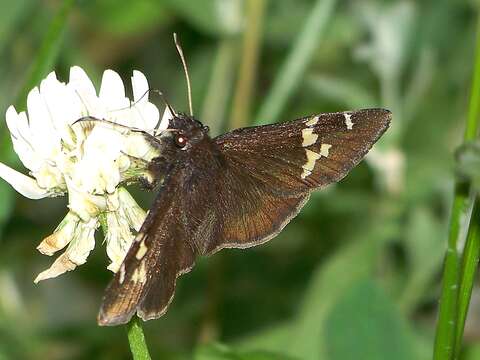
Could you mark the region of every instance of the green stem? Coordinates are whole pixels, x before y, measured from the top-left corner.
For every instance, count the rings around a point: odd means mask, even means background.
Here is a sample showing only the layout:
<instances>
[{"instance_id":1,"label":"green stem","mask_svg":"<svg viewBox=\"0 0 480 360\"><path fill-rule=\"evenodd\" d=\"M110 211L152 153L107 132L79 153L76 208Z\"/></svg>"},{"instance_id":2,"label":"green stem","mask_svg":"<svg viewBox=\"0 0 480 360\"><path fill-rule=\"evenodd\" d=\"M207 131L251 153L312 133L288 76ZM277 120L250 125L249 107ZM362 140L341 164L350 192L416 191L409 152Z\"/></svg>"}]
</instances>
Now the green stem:
<instances>
[{"instance_id":1,"label":"green stem","mask_svg":"<svg viewBox=\"0 0 480 360\"><path fill-rule=\"evenodd\" d=\"M464 255L464 267L461 274L457 246L463 238L461 227L462 219L468 219L468 200L469 188L468 184L457 181L455 187L454 198L452 206L448 244L445 263L439 313L434 348L434 360L453 360L458 351L456 345L457 337L463 335L464 317L468 308L469 297L463 295L459 303L458 292L459 284L466 291L469 286L467 276L471 275L466 267L471 265L471 256L475 246L470 245L470 250L466 249ZM480 20L477 33L474 75L471 89L468 114L464 137L465 142L473 140L477 136L480 104ZM469 234L477 239L476 230L469 229Z\"/></svg>"},{"instance_id":2,"label":"green stem","mask_svg":"<svg viewBox=\"0 0 480 360\"><path fill-rule=\"evenodd\" d=\"M240 66L239 74L232 106L232 115L230 121L230 129L240 128L246 126L250 120L250 114L253 91L260 48L264 14L267 0L249 0L246 2L247 12L247 21L246 28L243 39L243 43L242 58Z\"/></svg>"},{"instance_id":3,"label":"green stem","mask_svg":"<svg viewBox=\"0 0 480 360\"><path fill-rule=\"evenodd\" d=\"M209 83L204 101L200 118L208 123L212 135L217 135L222 131L225 126L224 121L227 106L231 92L231 85L233 82L234 70L236 62L237 52L237 48L235 39L229 38L225 38L219 41L219 42L213 66L212 74Z\"/></svg>"},{"instance_id":4,"label":"green stem","mask_svg":"<svg viewBox=\"0 0 480 360\"><path fill-rule=\"evenodd\" d=\"M127 325L127 331L130 348L133 356L133 360L151 360L151 356L150 356L143 331L140 321L138 317L134 316L131 321Z\"/></svg>"},{"instance_id":5,"label":"green stem","mask_svg":"<svg viewBox=\"0 0 480 360\"><path fill-rule=\"evenodd\" d=\"M471 217L464 251L462 261L458 298L458 308L457 327L454 354L455 359L459 358L464 330L466 318L468 311L474 282L479 260L480 250L480 205L478 199L475 199Z\"/></svg>"},{"instance_id":6,"label":"green stem","mask_svg":"<svg viewBox=\"0 0 480 360\"><path fill-rule=\"evenodd\" d=\"M461 236L461 220L463 216L466 216L467 208L468 189L462 184L457 184L455 188L455 195L451 211L450 226L443 278L442 291L440 299L440 307L435 340L434 355L434 360L450 360L453 353L457 318L456 312L457 306L458 277L459 273L459 257L457 251L457 245Z\"/></svg>"}]
</instances>

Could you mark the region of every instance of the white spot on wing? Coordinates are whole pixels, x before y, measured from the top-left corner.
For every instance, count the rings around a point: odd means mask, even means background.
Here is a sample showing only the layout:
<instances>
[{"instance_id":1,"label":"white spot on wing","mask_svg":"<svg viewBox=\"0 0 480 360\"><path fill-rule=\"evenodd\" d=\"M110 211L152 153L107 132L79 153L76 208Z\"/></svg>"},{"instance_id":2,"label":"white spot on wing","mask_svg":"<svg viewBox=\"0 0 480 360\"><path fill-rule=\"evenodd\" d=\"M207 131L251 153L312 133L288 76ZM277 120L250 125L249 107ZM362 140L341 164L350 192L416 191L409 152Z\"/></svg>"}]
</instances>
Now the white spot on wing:
<instances>
[{"instance_id":1,"label":"white spot on wing","mask_svg":"<svg viewBox=\"0 0 480 360\"><path fill-rule=\"evenodd\" d=\"M310 127L315 125L317 124L319 120L319 116L316 116L314 117L305 123L306 125Z\"/></svg>"},{"instance_id":2,"label":"white spot on wing","mask_svg":"<svg viewBox=\"0 0 480 360\"><path fill-rule=\"evenodd\" d=\"M306 150L307 157L307 161L303 167L305 169L312 171L314 168L316 160L318 160L321 156L321 155L315 152L310 150Z\"/></svg>"},{"instance_id":3,"label":"white spot on wing","mask_svg":"<svg viewBox=\"0 0 480 360\"><path fill-rule=\"evenodd\" d=\"M310 175L314 168L316 160L318 160L321 156L321 155L313 151L306 149L305 152L306 150L307 162L301 167L304 169L302 175L301 173L301 178L304 179L308 176Z\"/></svg>"},{"instance_id":4,"label":"white spot on wing","mask_svg":"<svg viewBox=\"0 0 480 360\"><path fill-rule=\"evenodd\" d=\"M120 274L119 283L122 284L123 284L125 277L125 265L123 262L120 268Z\"/></svg>"},{"instance_id":5,"label":"white spot on wing","mask_svg":"<svg viewBox=\"0 0 480 360\"><path fill-rule=\"evenodd\" d=\"M143 239L140 244L140 246L136 254L136 256L137 260L141 260L147 252L148 248L145 244L145 242Z\"/></svg>"},{"instance_id":6,"label":"white spot on wing","mask_svg":"<svg viewBox=\"0 0 480 360\"><path fill-rule=\"evenodd\" d=\"M312 172L306 169L303 169L303 174L302 172L301 178L304 179L308 176L311 175Z\"/></svg>"},{"instance_id":7,"label":"white spot on wing","mask_svg":"<svg viewBox=\"0 0 480 360\"><path fill-rule=\"evenodd\" d=\"M332 146L331 144L321 144L320 150L320 154L313 151L307 149L305 150L307 158L307 162L302 166L303 170L302 175L301 173L301 178L304 179L311 174L314 169L316 161L322 157L328 157L329 155L329 151Z\"/></svg>"},{"instance_id":8,"label":"white spot on wing","mask_svg":"<svg viewBox=\"0 0 480 360\"><path fill-rule=\"evenodd\" d=\"M352 122L351 117L353 115L346 113L344 113L345 121L346 127L347 125L347 130L352 130L353 128L354 123Z\"/></svg>"},{"instance_id":9,"label":"white spot on wing","mask_svg":"<svg viewBox=\"0 0 480 360\"><path fill-rule=\"evenodd\" d=\"M312 172L306 169L303 169L303 171L301 175L301 178L304 179L308 176L311 175Z\"/></svg>"},{"instance_id":10,"label":"white spot on wing","mask_svg":"<svg viewBox=\"0 0 480 360\"><path fill-rule=\"evenodd\" d=\"M146 272L145 261L142 261L139 266L135 269L132 276L132 280L134 283L138 283L139 282L142 284L146 283Z\"/></svg>"},{"instance_id":11,"label":"white spot on wing","mask_svg":"<svg viewBox=\"0 0 480 360\"><path fill-rule=\"evenodd\" d=\"M333 146L329 144L321 144L320 153L321 156L328 157L329 155L329 149Z\"/></svg>"},{"instance_id":12,"label":"white spot on wing","mask_svg":"<svg viewBox=\"0 0 480 360\"><path fill-rule=\"evenodd\" d=\"M145 237L145 233L141 232L140 233L139 232L135 238L135 241L138 242L143 241L144 237ZM149 211L149 209L147 212L147 216Z\"/></svg>"},{"instance_id":13,"label":"white spot on wing","mask_svg":"<svg viewBox=\"0 0 480 360\"><path fill-rule=\"evenodd\" d=\"M318 135L313 133L314 128L306 128L302 130L302 137L303 139L302 146L305 147L315 144L318 138Z\"/></svg>"}]
</instances>

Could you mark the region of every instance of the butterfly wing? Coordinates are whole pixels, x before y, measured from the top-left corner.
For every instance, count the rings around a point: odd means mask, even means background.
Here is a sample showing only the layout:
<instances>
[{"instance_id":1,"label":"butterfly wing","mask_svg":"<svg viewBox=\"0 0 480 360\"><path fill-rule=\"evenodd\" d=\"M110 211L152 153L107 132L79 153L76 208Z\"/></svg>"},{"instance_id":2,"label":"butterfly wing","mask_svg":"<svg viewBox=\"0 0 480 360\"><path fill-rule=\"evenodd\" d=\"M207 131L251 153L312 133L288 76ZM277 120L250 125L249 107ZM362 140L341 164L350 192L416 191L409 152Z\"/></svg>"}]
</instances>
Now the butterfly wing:
<instances>
[{"instance_id":1,"label":"butterfly wing","mask_svg":"<svg viewBox=\"0 0 480 360\"><path fill-rule=\"evenodd\" d=\"M209 189L200 196L191 198L191 206L202 211L205 215L198 227L192 225L192 228L200 229L194 231L194 241L200 254L205 255L210 255L224 248L246 248L266 242L278 234L299 211L309 198L309 191L286 196L278 194L277 189L251 175L250 173L230 162L226 161L219 172L215 181L205 178L205 182L210 182Z\"/></svg>"},{"instance_id":2,"label":"butterfly wing","mask_svg":"<svg viewBox=\"0 0 480 360\"><path fill-rule=\"evenodd\" d=\"M238 129L220 136L214 139L224 157L229 170L223 173L224 183L229 184L229 189L237 189L235 194L231 190L224 194L221 190L216 196L227 201L232 207L221 226L222 231L205 243L204 253L213 253L223 248L244 248L256 245L267 241L279 233L284 226L299 212L312 190L340 180L360 161L389 126L391 115L389 111L381 109L369 109L358 111L320 114L284 123ZM252 184L247 187L242 185L248 182ZM240 183L232 178L243 179Z\"/></svg>"},{"instance_id":3,"label":"butterfly wing","mask_svg":"<svg viewBox=\"0 0 480 360\"><path fill-rule=\"evenodd\" d=\"M249 173L253 176L269 184L281 194L293 194L324 186L340 180L355 166L359 163L373 145L389 126L391 114L388 110L380 109L368 109L356 111L320 114L285 123L238 129L214 139L229 162Z\"/></svg>"},{"instance_id":4,"label":"butterfly wing","mask_svg":"<svg viewBox=\"0 0 480 360\"><path fill-rule=\"evenodd\" d=\"M116 325L128 322L135 312L144 320L158 318L164 314L173 297L177 277L193 268L195 256L212 254L223 248L247 248L267 241L278 234L300 210L307 200L312 190L343 178L363 157L386 129L390 120L390 112L374 109L348 113L321 114L287 123L235 130L200 146L192 152L189 161L168 176L138 235L119 270L107 289L98 319L100 325Z\"/></svg>"},{"instance_id":5,"label":"butterfly wing","mask_svg":"<svg viewBox=\"0 0 480 360\"><path fill-rule=\"evenodd\" d=\"M180 220L182 214L180 205L176 200L176 190L178 186L175 176L170 176L159 193L138 234L134 240L119 270L115 275L106 290L98 317L98 324L103 325L117 325L127 323L136 312L142 319L147 320L160 317L165 312L173 297L177 277L184 273L189 272L194 264L196 252L189 241L188 230Z\"/></svg>"},{"instance_id":6,"label":"butterfly wing","mask_svg":"<svg viewBox=\"0 0 480 360\"><path fill-rule=\"evenodd\" d=\"M144 320L158 318L164 314L173 298L177 277L190 271L198 254L206 255L227 247L249 247L266 241L276 235L300 209L307 199L309 194L287 197L279 197L260 181L219 161L212 161L208 169L194 168L191 175L177 176L173 175L168 177L144 223L127 254L123 263L106 290L98 318L99 325L117 325L127 323L135 313Z\"/></svg>"}]
</instances>

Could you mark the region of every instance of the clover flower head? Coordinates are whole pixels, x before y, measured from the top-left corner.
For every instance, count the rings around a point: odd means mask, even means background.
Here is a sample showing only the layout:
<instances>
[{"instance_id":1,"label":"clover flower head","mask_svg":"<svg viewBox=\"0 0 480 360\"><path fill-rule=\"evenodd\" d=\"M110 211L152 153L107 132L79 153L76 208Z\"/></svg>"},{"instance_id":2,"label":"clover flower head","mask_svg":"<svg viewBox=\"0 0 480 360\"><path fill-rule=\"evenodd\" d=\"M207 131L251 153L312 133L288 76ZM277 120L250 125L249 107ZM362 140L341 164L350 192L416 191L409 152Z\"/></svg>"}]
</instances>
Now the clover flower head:
<instances>
[{"instance_id":1,"label":"clover flower head","mask_svg":"<svg viewBox=\"0 0 480 360\"><path fill-rule=\"evenodd\" d=\"M111 262L108 268L114 272L118 270L135 234L139 229L145 217L145 213L122 185L146 174L148 161L159 155L140 132L129 130L135 128L153 135L165 129L172 114L166 109L161 120L158 108L148 100L149 87L146 77L139 71L133 71L132 81L133 101L125 95L125 87L119 75L110 69L104 72L98 96L92 81L80 67L75 66L70 69L69 83L60 82L53 71L40 84L29 92L27 99L27 111L17 112L13 105L7 109L6 118L14 149L23 164L29 171L29 176L20 173L0 162L0 176L22 195L31 199L68 195L68 213L52 234L43 240L37 248L42 253L49 256L66 247L65 252L55 260L51 267L38 275L34 282L57 276L84 263L95 244L94 233L101 224L104 229L108 256Z\"/></svg>"}]
</instances>

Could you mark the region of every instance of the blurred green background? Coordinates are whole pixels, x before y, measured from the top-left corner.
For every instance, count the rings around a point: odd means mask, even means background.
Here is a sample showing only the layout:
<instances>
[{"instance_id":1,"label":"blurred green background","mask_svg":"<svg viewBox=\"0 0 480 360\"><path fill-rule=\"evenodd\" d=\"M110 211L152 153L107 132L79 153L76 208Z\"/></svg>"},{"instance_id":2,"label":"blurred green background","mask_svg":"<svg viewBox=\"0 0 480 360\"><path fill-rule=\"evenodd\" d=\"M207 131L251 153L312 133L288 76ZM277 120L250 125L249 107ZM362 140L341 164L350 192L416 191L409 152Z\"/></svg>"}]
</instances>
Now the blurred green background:
<instances>
[{"instance_id":1,"label":"blurred green background","mask_svg":"<svg viewBox=\"0 0 480 360\"><path fill-rule=\"evenodd\" d=\"M477 1L432 0L412 1L350 0L204 0L68 1L0 0L0 110L25 101L25 91L52 69L66 82L70 65L81 65L98 86L104 69L113 68L128 83L133 69L144 71L152 87L163 91L176 110L188 111L184 76L171 34L178 32L189 66L193 88L194 113L217 134L233 127L292 119L314 113L380 106L393 111L393 125L371 156L341 182L315 194L300 215L272 242L250 250L225 250L210 259L201 259L192 273L181 277L173 304L165 317L144 326L153 359L310 359L333 360L368 359L414 360L431 358L454 173L453 151L461 141L473 66ZM104 288L111 277L101 236L88 262L72 273L34 285L32 279L53 260L35 251L37 244L53 231L65 214L66 198L33 201L21 197L1 180L0 184L0 359L129 359L130 355L124 327L99 328L95 321ZM464 360L480 359L480 288L475 287L466 329ZM4 121L0 125L0 160L24 172L13 151ZM146 209L155 194L133 190Z\"/></svg>"}]
</instances>

